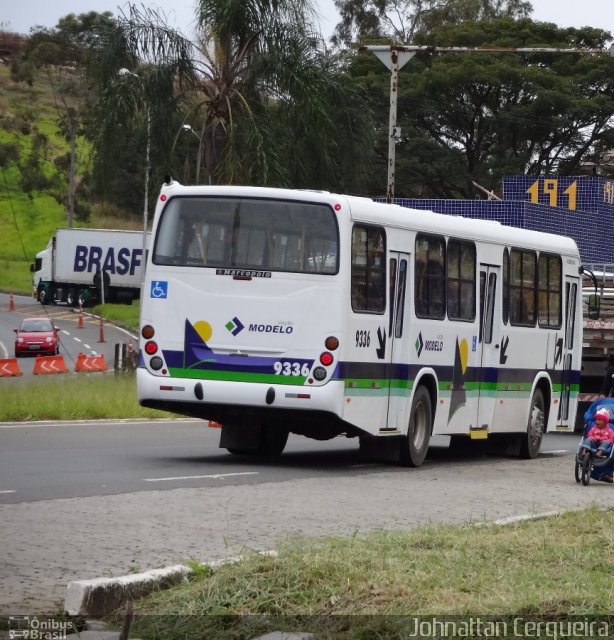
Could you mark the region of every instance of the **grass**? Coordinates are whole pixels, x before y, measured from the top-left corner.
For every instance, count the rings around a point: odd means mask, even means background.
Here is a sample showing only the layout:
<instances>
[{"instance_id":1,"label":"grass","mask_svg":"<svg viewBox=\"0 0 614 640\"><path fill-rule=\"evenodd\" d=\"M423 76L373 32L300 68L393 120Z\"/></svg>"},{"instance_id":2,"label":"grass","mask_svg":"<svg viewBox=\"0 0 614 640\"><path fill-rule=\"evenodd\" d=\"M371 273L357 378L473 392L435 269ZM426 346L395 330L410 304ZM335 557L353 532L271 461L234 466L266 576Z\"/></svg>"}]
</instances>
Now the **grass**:
<instances>
[{"instance_id":1,"label":"grass","mask_svg":"<svg viewBox=\"0 0 614 640\"><path fill-rule=\"evenodd\" d=\"M541 617L594 616L610 614L614 589L611 578L614 562L613 511L589 510L505 526L436 526L408 532L384 532L342 539L293 537L281 546L277 557L248 552L242 562L196 571L187 584L154 594L136 603L133 635L144 638L215 638L219 640L254 637L277 629L310 631L318 638L407 638L410 620L403 616L453 616Z\"/></svg>"},{"instance_id":2,"label":"grass","mask_svg":"<svg viewBox=\"0 0 614 640\"><path fill-rule=\"evenodd\" d=\"M108 304L95 306L91 310L95 315L102 316L105 320L129 330L137 332L139 328L139 314L140 306L139 301L133 301L131 305L117 304Z\"/></svg>"},{"instance_id":3,"label":"grass","mask_svg":"<svg viewBox=\"0 0 614 640\"><path fill-rule=\"evenodd\" d=\"M0 384L0 421L69 420L128 418L173 418L172 414L144 408L139 406L136 397L136 383L134 373L112 374L94 373L96 374L81 374L75 377L48 377L28 383L13 378L9 384Z\"/></svg>"}]
</instances>

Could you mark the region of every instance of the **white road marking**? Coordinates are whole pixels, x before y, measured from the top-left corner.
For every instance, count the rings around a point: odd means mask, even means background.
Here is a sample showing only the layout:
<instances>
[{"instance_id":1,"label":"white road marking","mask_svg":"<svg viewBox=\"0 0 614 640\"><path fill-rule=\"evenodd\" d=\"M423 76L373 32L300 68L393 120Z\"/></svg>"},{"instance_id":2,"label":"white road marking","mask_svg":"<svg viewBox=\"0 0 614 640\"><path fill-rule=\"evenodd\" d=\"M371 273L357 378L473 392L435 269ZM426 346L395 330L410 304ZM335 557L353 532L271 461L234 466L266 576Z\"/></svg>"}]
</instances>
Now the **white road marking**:
<instances>
[{"instance_id":1,"label":"white road marking","mask_svg":"<svg viewBox=\"0 0 614 640\"><path fill-rule=\"evenodd\" d=\"M236 476L251 475L256 475L260 472L238 472L236 473L205 475L181 476L174 477L152 478L143 479L143 481L148 482L177 481L181 480L200 479L220 479L228 477Z\"/></svg>"},{"instance_id":2,"label":"white road marking","mask_svg":"<svg viewBox=\"0 0 614 640\"><path fill-rule=\"evenodd\" d=\"M73 339L78 342L80 343L82 342L81 339L74 337Z\"/></svg>"},{"instance_id":3,"label":"white road marking","mask_svg":"<svg viewBox=\"0 0 614 640\"><path fill-rule=\"evenodd\" d=\"M16 490L0 490L0 494L7 494L16 493Z\"/></svg>"}]
</instances>

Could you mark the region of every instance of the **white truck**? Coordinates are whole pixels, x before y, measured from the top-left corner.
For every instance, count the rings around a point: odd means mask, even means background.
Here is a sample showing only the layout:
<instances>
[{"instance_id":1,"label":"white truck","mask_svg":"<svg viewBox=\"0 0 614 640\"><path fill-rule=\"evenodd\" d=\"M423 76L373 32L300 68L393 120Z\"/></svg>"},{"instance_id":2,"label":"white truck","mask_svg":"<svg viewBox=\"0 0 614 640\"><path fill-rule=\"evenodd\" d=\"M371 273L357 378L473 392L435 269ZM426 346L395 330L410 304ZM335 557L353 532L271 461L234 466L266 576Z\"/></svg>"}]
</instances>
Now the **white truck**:
<instances>
[{"instance_id":1,"label":"white truck","mask_svg":"<svg viewBox=\"0 0 614 640\"><path fill-rule=\"evenodd\" d=\"M35 262L31 267L35 297L42 304L65 303L70 306L86 306L103 302L128 303L139 298L144 266L143 253L143 233L134 231L99 229L82 229L70 228L57 230L45 249L37 254ZM146 239L146 247L151 237L148 232Z\"/></svg>"}]
</instances>

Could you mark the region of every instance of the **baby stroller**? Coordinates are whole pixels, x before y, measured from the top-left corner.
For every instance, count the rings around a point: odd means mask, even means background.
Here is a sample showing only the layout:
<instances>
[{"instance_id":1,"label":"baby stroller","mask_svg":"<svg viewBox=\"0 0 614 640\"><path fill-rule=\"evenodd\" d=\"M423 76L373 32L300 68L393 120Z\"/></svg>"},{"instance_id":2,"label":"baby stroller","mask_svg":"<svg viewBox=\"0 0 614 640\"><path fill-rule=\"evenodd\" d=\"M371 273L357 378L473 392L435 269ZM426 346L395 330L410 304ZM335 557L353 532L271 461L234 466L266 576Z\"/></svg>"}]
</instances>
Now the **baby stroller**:
<instances>
[{"instance_id":1,"label":"baby stroller","mask_svg":"<svg viewBox=\"0 0 614 640\"><path fill-rule=\"evenodd\" d=\"M579 443L578 450L575 461L575 478L577 483L581 482L585 487L589 484L591 478L608 482L612 482L612 477L614 470L614 446L610 447L606 457L596 457L597 448L592 448L582 455L583 443ZM606 408L610 415L610 426L614 428L614 398L602 398L592 402L584 415L585 422L582 439L584 439L594 424L594 414L601 408Z\"/></svg>"}]
</instances>

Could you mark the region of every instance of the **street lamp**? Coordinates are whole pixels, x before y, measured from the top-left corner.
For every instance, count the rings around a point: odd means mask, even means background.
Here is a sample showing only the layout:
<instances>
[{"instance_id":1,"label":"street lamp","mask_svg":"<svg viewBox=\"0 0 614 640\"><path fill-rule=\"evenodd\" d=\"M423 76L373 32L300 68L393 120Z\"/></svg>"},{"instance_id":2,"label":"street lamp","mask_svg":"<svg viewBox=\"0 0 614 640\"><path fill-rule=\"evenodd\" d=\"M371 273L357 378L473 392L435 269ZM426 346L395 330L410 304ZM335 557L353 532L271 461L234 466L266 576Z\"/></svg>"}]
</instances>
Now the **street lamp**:
<instances>
[{"instance_id":1,"label":"street lamp","mask_svg":"<svg viewBox=\"0 0 614 640\"><path fill-rule=\"evenodd\" d=\"M144 194L143 217L142 259L142 275L141 282L143 283L145 279L146 258L147 250L147 235L148 213L148 201L150 162L151 130L151 111L149 103L146 102L147 125L146 136L145 174ZM142 77L126 68L120 68L117 75L124 77L129 76L136 78L143 84Z\"/></svg>"},{"instance_id":2,"label":"street lamp","mask_svg":"<svg viewBox=\"0 0 614 640\"><path fill-rule=\"evenodd\" d=\"M182 124L182 131L191 133L193 135L197 138L199 143L197 152L196 175L196 179L195 183L198 184L199 182L200 171L201 157L201 139L198 135L189 124Z\"/></svg>"},{"instance_id":3,"label":"street lamp","mask_svg":"<svg viewBox=\"0 0 614 640\"><path fill-rule=\"evenodd\" d=\"M190 132L198 139L199 143L197 155L196 176L196 184L200 183L200 170L202 153L203 145L201 136L198 135L189 124L182 124L182 130L186 132ZM211 177L209 173L208 180L209 184L211 184Z\"/></svg>"}]
</instances>

